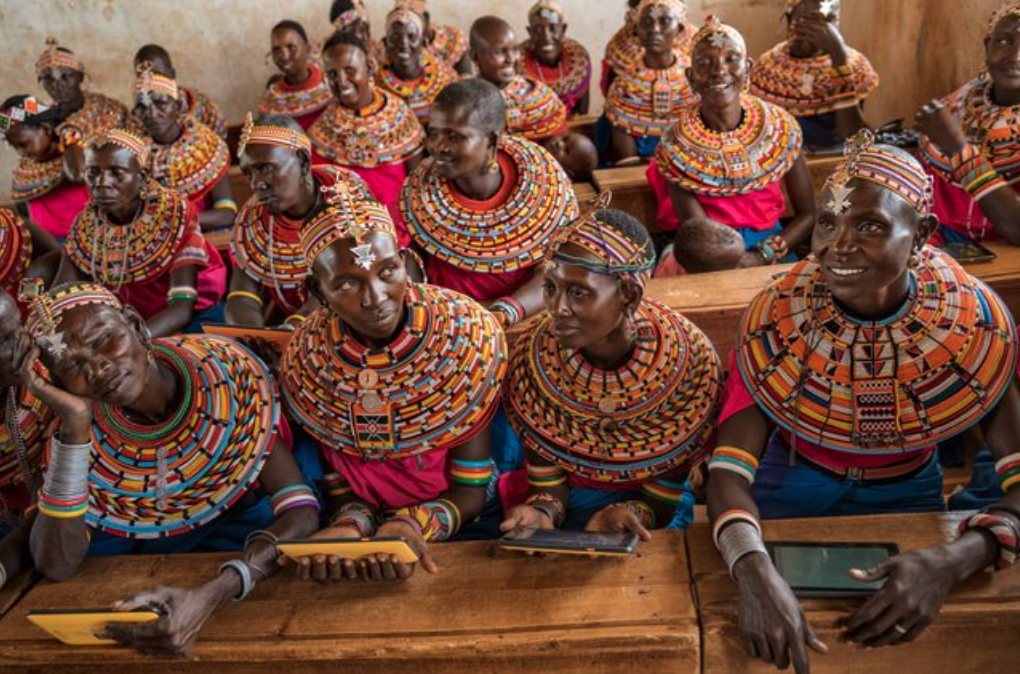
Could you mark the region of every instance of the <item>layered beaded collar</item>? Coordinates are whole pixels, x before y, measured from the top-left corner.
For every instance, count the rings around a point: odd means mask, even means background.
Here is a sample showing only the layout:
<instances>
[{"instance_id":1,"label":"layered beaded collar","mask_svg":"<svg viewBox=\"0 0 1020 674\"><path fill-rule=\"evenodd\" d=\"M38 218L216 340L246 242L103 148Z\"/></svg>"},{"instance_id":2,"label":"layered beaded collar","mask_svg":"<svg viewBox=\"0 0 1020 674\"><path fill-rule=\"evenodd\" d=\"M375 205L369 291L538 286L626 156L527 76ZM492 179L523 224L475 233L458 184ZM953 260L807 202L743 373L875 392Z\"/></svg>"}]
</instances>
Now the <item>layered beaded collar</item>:
<instances>
[{"instance_id":1,"label":"layered beaded collar","mask_svg":"<svg viewBox=\"0 0 1020 674\"><path fill-rule=\"evenodd\" d=\"M209 128L189 118L182 118L182 134L178 140L168 145L151 143L151 174L153 179L193 202L202 198L212 190L229 170L230 156L226 143Z\"/></svg>"},{"instance_id":2,"label":"layered beaded collar","mask_svg":"<svg viewBox=\"0 0 1020 674\"><path fill-rule=\"evenodd\" d=\"M376 87L370 105L360 110L351 110L333 100L308 132L316 151L331 162L344 166L355 166L369 168L381 165L399 163L420 152L424 142L424 131L409 107L400 97Z\"/></svg>"},{"instance_id":3,"label":"layered beaded collar","mask_svg":"<svg viewBox=\"0 0 1020 674\"><path fill-rule=\"evenodd\" d=\"M31 260L32 245L31 236L24 222L18 213L12 209L0 208L0 288L4 288L13 296L17 296L19 285L27 270Z\"/></svg>"}]
</instances>

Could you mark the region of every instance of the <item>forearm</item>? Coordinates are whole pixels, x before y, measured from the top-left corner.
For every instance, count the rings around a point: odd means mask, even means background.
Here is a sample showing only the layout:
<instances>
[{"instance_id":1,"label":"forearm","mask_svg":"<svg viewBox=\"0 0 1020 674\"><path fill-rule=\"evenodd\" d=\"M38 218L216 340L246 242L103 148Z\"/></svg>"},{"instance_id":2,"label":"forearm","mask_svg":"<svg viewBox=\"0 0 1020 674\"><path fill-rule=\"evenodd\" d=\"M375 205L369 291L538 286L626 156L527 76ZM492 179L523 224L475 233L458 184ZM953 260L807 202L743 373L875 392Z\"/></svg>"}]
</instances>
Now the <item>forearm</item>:
<instances>
[{"instance_id":1,"label":"forearm","mask_svg":"<svg viewBox=\"0 0 1020 674\"><path fill-rule=\"evenodd\" d=\"M867 128L867 124L860 103L855 104L855 105L836 111L836 119L837 129L840 135L844 138L850 138L862 129Z\"/></svg>"},{"instance_id":2,"label":"forearm","mask_svg":"<svg viewBox=\"0 0 1020 674\"><path fill-rule=\"evenodd\" d=\"M233 290L228 296L224 314L226 323L233 325L260 328L265 326L261 305L250 296L246 290L241 294ZM256 297L262 298L254 292L250 294Z\"/></svg>"},{"instance_id":3,"label":"forearm","mask_svg":"<svg viewBox=\"0 0 1020 674\"><path fill-rule=\"evenodd\" d=\"M186 300L175 300L169 302L167 308L148 319L147 324L154 338L165 337L180 333L193 319L195 302Z\"/></svg>"},{"instance_id":4,"label":"forearm","mask_svg":"<svg viewBox=\"0 0 1020 674\"><path fill-rule=\"evenodd\" d=\"M813 213L798 213L782 231L782 235L791 250L811 238L815 218Z\"/></svg>"},{"instance_id":5,"label":"forearm","mask_svg":"<svg viewBox=\"0 0 1020 674\"><path fill-rule=\"evenodd\" d=\"M214 231L227 228L233 226L235 215L235 211L228 208L212 208L202 212L199 217L201 230L204 232Z\"/></svg>"},{"instance_id":6,"label":"forearm","mask_svg":"<svg viewBox=\"0 0 1020 674\"><path fill-rule=\"evenodd\" d=\"M69 423L65 421L60 440L54 439L44 483L39 492L38 511L31 528L29 546L36 569L50 580L63 580L74 574L86 556L89 545L89 536L85 516L88 509L88 476L91 448L87 433L79 424Z\"/></svg>"}]
</instances>

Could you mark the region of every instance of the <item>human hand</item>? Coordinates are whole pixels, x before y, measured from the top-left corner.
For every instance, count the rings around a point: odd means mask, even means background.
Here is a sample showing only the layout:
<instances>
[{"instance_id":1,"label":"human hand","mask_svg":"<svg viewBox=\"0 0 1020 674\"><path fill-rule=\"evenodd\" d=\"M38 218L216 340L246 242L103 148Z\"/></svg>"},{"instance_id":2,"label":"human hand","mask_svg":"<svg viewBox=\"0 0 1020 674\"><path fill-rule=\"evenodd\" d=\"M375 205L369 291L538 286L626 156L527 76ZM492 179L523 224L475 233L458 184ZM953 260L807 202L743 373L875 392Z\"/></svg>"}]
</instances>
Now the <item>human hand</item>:
<instances>
[{"instance_id":1,"label":"human hand","mask_svg":"<svg viewBox=\"0 0 1020 674\"><path fill-rule=\"evenodd\" d=\"M960 122L943 100L935 99L924 105L915 115L916 126L920 132L929 138L947 155L953 155L962 151L968 142Z\"/></svg>"},{"instance_id":2,"label":"human hand","mask_svg":"<svg viewBox=\"0 0 1020 674\"><path fill-rule=\"evenodd\" d=\"M500 530L509 537L521 537L530 532L541 529L555 529L555 524L548 514L544 510L528 505L520 505L511 509L507 514L504 520L500 525Z\"/></svg>"},{"instance_id":3,"label":"human hand","mask_svg":"<svg viewBox=\"0 0 1020 674\"><path fill-rule=\"evenodd\" d=\"M619 533L632 532L636 534L644 541L650 541L652 536L648 529L644 526L638 513L626 503L616 503L597 511L590 519L585 528L586 531L593 532Z\"/></svg>"},{"instance_id":4,"label":"human hand","mask_svg":"<svg viewBox=\"0 0 1020 674\"><path fill-rule=\"evenodd\" d=\"M111 608L116 612L125 612L139 609L150 608L160 613L159 619L153 622L136 624L128 623L109 623L104 630L104 636L146 654L167 657L183 657L190 653L205 622L225 598L214 580L213 581L197 588L158 587L132 595L125 599L114 603Z\"/></svg>"}]
</instances>

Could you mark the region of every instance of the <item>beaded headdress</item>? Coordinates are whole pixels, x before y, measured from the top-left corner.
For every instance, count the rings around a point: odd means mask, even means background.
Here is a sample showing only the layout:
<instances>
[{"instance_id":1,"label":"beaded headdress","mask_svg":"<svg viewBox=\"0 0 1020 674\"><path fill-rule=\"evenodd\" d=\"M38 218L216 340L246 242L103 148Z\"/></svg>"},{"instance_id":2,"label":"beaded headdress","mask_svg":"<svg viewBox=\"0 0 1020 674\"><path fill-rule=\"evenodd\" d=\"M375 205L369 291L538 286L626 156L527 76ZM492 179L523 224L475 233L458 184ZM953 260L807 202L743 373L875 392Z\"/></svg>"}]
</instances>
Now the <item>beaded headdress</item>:
<instances>
[{"instance_id":1,"label":"beaded headdress","mask_svg":"<svg viewBox=\"0 0 1020 674\"><path fill-rule=\"evenodd\" d=\"M1015 16L1020 17L1020 2L1010 2L1004 4L995 11L990 18L986 28L986 39L990 38L997 24L1004 19L1010 16Z\"/></svg>"},{"instance_id":2,"label":"beaded headdress","mask_svg":"<svg viewBox=\"0 0 1020 674\"><path fill-rule=\"evenodd\" d=\"M27 97L20 103L0 112L0 133L6 133L7 130L25 121L29 115L37 115L42 113L49 109L47 106L41 103L34 97Z\"/></svg>"},{"instance_id":3,"label":"beaded headdress","mask_svg":"<svg viewBox=\"0 0 1020 674\"><path fill-rule=\"evenodd\" d=\"M368 269L376 259L364 237L373 232L382 232L396 239L396 232L391 216L384 205L365 195L360 189L343 181L337 181L332 187L322 187L328 206L301 230L301 242L307 264L310 268L319 255L331 244L341 239L353 238L359 245L353 249L357 265Z\"/></svg>"},{"instance_id":4,"label":"beaded headdress","mask_svg":"<svg viewBox=\"0 0 1020 674\"><path fill-rule=\"evenodd\" d=\"M311 155L311 142L307 135L289 128L281 126L263 125L254 124L253 114L249 112L246 117L245 123L241 132L238 147L238 155L243 154L248 144L274 145L288 148L297 151L304 151Z\"/></svg>"},{"instance_id":5,"label":"beaded headdress","mask_svg":"<svg viewBox=\"0 0 1020 674\"><path fill-rule=\"evenodd\" d=\"M46 42L47 47L38 58L35 65L37 77L41 76L46 70L52 70L60 67L64 67L77 72L84 72L84 65L73 53L61 49L55 38L47 38Z\"/></svg>"},{"instance_id":6,"label":"beaded headdress","mask_svg":"<svg viewBox=\"0 0 1020 674\"><path fill-rule=\"evenodd\" d=\"M686 18L687 12L687 8L685 0L642 0L636 9L635 14L635 18L640 16L646 8L659 5L665 7L669 10L670 14L677 18L678 21L683 22Z\"/></svg>"},{"instance_id":7,"label":"beaded headdress","mask_svg":"<svg viewBox=\"0 0 1020 674\"><path fill-rule=\"evenodd\" d=\"M560 22L564 22L565 16L563 10L559 3L554 0L539 0L529 9L528 16L529 21L541 12L549 12L558 16Z\"/></svg>"},{"instance_id":8,"label":"beaded headdress","mask_svg":"<svg viewBox=\"0 0 1020 674\"><path fill-rule=\"evenodd\" d=\"M135 156L141 166L148 166L150 155L150 145L146 140L137 134L125 128L110 128L99 133L91 143L91 147L96 148L111 144L127 149Z\"/></svg>"},{"instance_id":9,"label":"beaded headdress","mask_svg":"<svg viewBox=\"0 0 1020 674\"><path fill-rule=\"evenodd\" d=\"M141 96L143 101L148 102L152 93L160 93L174 100L179 100L179 92L176 80L153 71L151 62L142 62L136 69L137 75L134 88L136 96Z\"/></svg>"},{"instance_id":10,"label":"beaded headdress","mask_svg":"<svg viewBox=\"0 0 1020 674\"><path fill-rule=\"evenodd\" d=\"M357 21L368 21L369 19L363 0L352 0L351 4L352 8L338 15L333 22L333 26L337 31L341 31Z\"/></svg>"},{"instance_id":11,"label":"beaded headdress","mask_svg":"<svg viewBox=\"0 0 1020 674\"><path fill-rule=\"evenodd\" d=\"M386 16L384 25L387 32L393 23L397 22L406 23L412 23L416 24L421 32L424 32L426 23L423 12L424 8L422 4L413 0L397 0L395 6Z\"/></svg>"},{"instance_id":12,"label":"beaded headdress","mask_svg":"<svg viewBox=\"0 0 1020 674\"><path fill-rule=\"evenodd\" d=\"M741 33L735 28L722 22L718 17L709 13L705 18L705 22L701 29L696 33L691 43L691 54L702 40L709 40L713 46L718 48L722 47L724 38L728 38L733 41L741 52L747 54L746 43Z\"/></svg>"},{"instance_id":13,"label":"beaded headdress","mask_svg":"<svg viewBox=\"0 0 1020 674\"><path fill-rule=\"evenodd\" d=\"M819 11L825 16L834 16L838 19L840 12L840 4L839 0L822 0L819 3ZM785 13L789 16L793 11L807 0L787 0Z\"/></svg>"},{"instance_id":14,"label":"beaded headdress","mask_svg":"<svg viewBox=\"0 0 1020 674\"><path fill-rule=\"evenodd\" d=\"M22 302L30 304L30 311L26 324L26 331L34 338L41 338L50 354L57 359L62 357L67 348L64 342L64 333L57 330L62 315L75 308L87 305L108 306L120 311L123 307L120 301L103 286L91 283L64 284L44 293L40 279L27 279L22 283L19 295Z\"/></svg>"},{"instance_id":15,"label":"beaded headdress","mask_svg":"<svg viewBox=\"0 0 1020 674\"><path fill-rule=\"evenodd\" d=\"M561 230L553 240L548 253L550 261L583 267L596 273L630 278L644 287L654 262L654 256L648 254L645 248L637 246L634 242L611 227L605 225L597 219L597 215L608 207L611 200L611 192L602 192L590 205L588 211ZM566 244L572 244L593 255L596 261L563 253L560 249Z\"/></svg>"},{"instance_id":16,"label":"beaded headdress","mask_svg":"<svg viewBox=\"0 0 1020 674\"><path fill-rule=\"evenodd\" d=\"M826 182L825 187L833 196L825 206L838 214L845 212L850 206L848 198L854 188L846 186L849 181L856 178L876 183L897 194L909 203L923 216L929 215L933 201L933 180L923 169L918 161L911 156L898 153L888 146L874 144L874 135L866 128L848 141L844 160Z\"/></svg>"}]
</instances>

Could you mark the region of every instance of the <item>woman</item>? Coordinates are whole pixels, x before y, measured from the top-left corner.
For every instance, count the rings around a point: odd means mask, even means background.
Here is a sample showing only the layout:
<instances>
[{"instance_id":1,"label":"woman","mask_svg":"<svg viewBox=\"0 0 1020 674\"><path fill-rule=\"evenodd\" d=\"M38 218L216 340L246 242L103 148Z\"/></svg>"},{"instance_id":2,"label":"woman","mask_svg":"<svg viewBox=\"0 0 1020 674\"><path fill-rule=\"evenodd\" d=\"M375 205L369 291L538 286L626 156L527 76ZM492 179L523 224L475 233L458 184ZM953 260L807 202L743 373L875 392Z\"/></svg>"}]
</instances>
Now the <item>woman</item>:
<instances>
[{"instance_id":1,"label":"woman","mask_svg":"<svg viewBox=\"0 0 1020 674\"><path fill-rule=\"evenodd\" d=\"M441 90L457 79L457 75L447 63L438 58L426 48L425 33L427 22L419 5L411 0L399 0L394 8L386 17L386 29L384 41L385 59L377 75L378 86L404 99L423 126L427 125L432 102Z\"/></svg>"},{"instance_id":2,"label":"woman","mask_svg":"<svg viewBox=\"0 0 1020 674\"><path fill-rule=\"evenodd\" d=\"M587 50L578 41L564 37L568 26L562 9L556 0L539 0L530 9L528 15L528 29L529 39L521 45L523 71L525 75L550 87L564 104L567 114L587 115L589 106L589 88L591 77L591 60Z\"/></svg>"},{"instance_id":3,"label":"woman","mask_svg":"<svg viewBox=\"0 0 1020 674\"><path fill-rule=\"evenodd\" d=\"M333 27L335 33L345 33L358 38L367 47L369 55L379 64L384 60L382 45L371 38L371 24L367 9L363 0L334 0L331 6L330 15L330 23Z\"/></svg>"},{"instance_id":4,"label":"woman","mask_svg":"<svg viewBox=\"0 0 1020 674\"><path fill-rule=\"evenodd\" d=\"M330 206L303 228L301 237L312 278L310 286L323 306L295 331L281 362L282 389L292 414L321 445L323 458L331 472L327 477L329 526L315 535L322 538L405 537L419 552L425 571L437 571L427 544L448 539L481 512L493 471L487 427L495 410L506 365L506 341L495 319L469 298L443 289L410 283L390 216L382 205L351 191L345 183L337 183L328 196ZM299 575L334 581L359 576L376 580L406 578L413 569L384 554L358 563L322 557L298 564Z\"/></svg>"},{"instance_id":5,"label":"woman","mask_svg":"<svg viewBox=\"0 0 1020 674\"><path fill-rule=\"evenodd\" d=\"M472 73L472 65L468 54L469 48L468 38L462 30L454 26L432 23L427 0L414 0L414 4L420 6L426 22L426 41L430 52L453 69L459 75L469 77Z\"/></svg>"},{"instance_id":6,"label":"woman","mask_svg":"<svg viewBox=\"0 0 1020 674\"><path fill-rule=\"evenodd\" d=\"M58 240L65 239L74 219L88 201L87 187L71 180L65 166L64 157L56 130L59 123L59 108L45 106L29 96L21 95L6 99L0 107L0 121L3 121L4 139L18 154L18 162L12 178L12 197L21 215Z\"/></svg>"},{"instance_id":7,"label":"woman","mask_svg":"<svg viewBox=\"0 0 1020 674\"><path fill-rule=\"evenodd\" d=\"M928 102L917 114L917 123L922 132L921 149L926 168L934 176L935 194L934 212L940 224L931 241L934 246L949 242L993 240L1001 238L1020 246L1020 197L1012 186L1020 175L1020 134L1014 121L1020 101L1020 83L1015 76L1017 52L1020 47L1020 2L1010 2L994 13L987 27L985 43L985 65L987 73L968 83L945 99Z\"/></svg>"},{"instance_id":8,"label":"woman","mask_svg":"<svg viewBox=\"0 0 1020 674\"><path fill-rule=\"evenodd\" d=\"M241 169L251 185L253 195L241 210L233 231L231 256L234 267L224 315L229 324L256 327L280 324L291 329L304 320L318 305L317 300L306 292L307 267L300 244L300 231L303 225L324 203L323 192L341 181L367 193L369 189L355 173L333 166L311 166L311 142L294 119L283 116L262 116L256 125L249 114L241 134L238 150ZM267 302L273 303L267 315Z\"/></svg>"},{"instance_id":9,"label":"woman","mask_svg":"<svg viewBox=\"0 0 1020 674\"><path fill-rule=\"evenodd\" d=\"M187 117L208 127L225 141L227 140L227 128L226 121L219 108L208 96L196 88L179 85L179 92L183 110ZM176 72L169 54L163 47L155 44L147 44L139 49L134 58L134 72L137 73L146 64L150 64L152 72L171 79L177 80Z\"/></svg>"},{"instance_id":10,"label":"woman","mask_svg":"<svg viewBox=\"0 0 1020 674\"><path fill-rule=\"evenodd\" d=\"M810 175L800 151L802 135L794 118L786 110L745 93L750 65L742 35L711 15L693 40L690 74L691 85L701 102L685 108L656 151L655 163L649 166L647 176L658 202L658 224L663 231L675 231L685 222L706 217L736 229L744 239L746 251L741 267L776 263L809 238L815 215L815 195ZM794 215L784 228L778 221L785 209L784 183Z\"/></svg>"},{"instance_id":11,"label":"woman","mask_svg":"<svg viewBox=\"0 0 1020 674\"><path fill-rule=\"evenodd\" d=\"M619 72L630 70L633 64L643 57L643 49L637 37L636 30L637 8L642 0L627 0L624 25L614 33L606 47L601 65L600 88L604 96L608 95L611 84ZM690 40L697 31L697 27L690 24L686 24L674 46L674 52L679 57L686 57L690 51Z\"/></svg>"},{"instance_id":12,"label":"woman","mask_svg":"<svg viewBox=\"0 0 1020 674\"><path fill-rule=\"evenodd\" d=\"M202 237L195 208L177 193L152 181L147 170L149 148L144 139L125 129L113 129L100 136L88 150L86 175L92 194L89 204L76 220L70 233L57 277L58 284L88 280L102 285L141 314L151 332L158 337L173 335L185 330L205 312L217 305L225 287L226 271L218 252Z\"/></svg>"},{"instance_id":13,"label":"woman","mask_svg":"<svg viewBox=\"0 0 1020 674\"><path fill-rule=\"evenodd\" d=\"M846 45L839 29L840 3L836 0L787 0L786 18L788 39L768 51L755 63L751 78L751 92L760 98L785 108L795 116L803 131L805 145L810 148L824 148L838 146L865 126L863 103L879 86L879 77L865 56Z\"/></svg>"},{"instance_id":14,"label":"woman","mask_svg":"<svg viewBox=\"0 0 1020 674\"><path fill-rule=\"evenodd\" d=\"M542 141L566 132L566 109L553 90L540 82L518 74L520 52L513 30L506 21L494 16L484 16L474 22L470 31L471 53L479 77L498 87L506 102L507 116L506 126L508 133L534 141Z\"/></svg>"},{"instance_id":15,"label":"woman","mask_svg":"<svg viewBox=\"0 0 1020 674\"><path fill-rule=\"evenodd\" d=\"M721 372L717 355L705 335L679 313L644 297L644 288L656 255L643 225L624 212L604 209L581 217L557 237L543 281L546 314L516 341L511 351L505 394L507 413L527 452L527 499L508 511L501 528L516 535L527 529L560 527L612 532L633 531L648 540L650 529L665 527L684 528L692 521L694 499L685 483L690 470L703 460L714 431ZM500 481L507 488L513 473Z\"/></svg>"},{"instance_id":16,"label":"woman","mask_svg":"<svg viewBox=\"0 0 1020 674\"><path fill-rule=\"evenodd\" d=\"M258 104L259 113L265 115L284 115L292 117L305 130L310 128L334 98L321 65L312 56L312 50L303 26L296 22L286 20L276 24L271 33L271 57L280 74L271 79Z\"/></svg>"},{"instance_id":17,"label":"woman","mask_svg":"<svg viewBox=\"0 0 1020 674\"><path fill-rule=\"evenodd\" d=\"M350 34L336 33L328 40L323 50L326 71L335 99L308 132L313 144L313 162L339 165L361 175L374 197L399 217L397 202L406 177L420 162L424 133L420 124L407 104L399 97L373 85L376 62L369 55L364 42ZM398 223L398 229L403 229L402 223Z\"/></svg>"},{"instance_id":18,"label":"woman","mask_svg":"<svg viewBox=\"0 0 1020 674\"><path fill-rule=\"evenodd\" d=\"M276 570L276 538L301 538L315 531L319 506L289 451L289 434L282 419L274 380L264 364L238 343L212 336L186 336L154 341L139 315L99 285L63 285L33 299L32 311L18 355L30 391L63 418L60 433L52 442L30 543L36 569L50 580L65 580L76 572L86 554L163 553L207 549L243 551L242 556L222 564L216 577L191 588L159 587L114 603L114 611L153 608L161 614L155 624L109 626L108 636L146 652L174 655L187 653L208 617L229 599L240 600ZM53 380L42 378L33 367L40 358Z\"/></svg>"},{"instance_id":19,"label":"woman","mask_svg":"<svg viewBox=\"0 0 1020 674\"><path fill-rule=\"evenodd\" d=\"M411 235L422 254L429 283L461 292L486 305L501 297L513 295L532 279L553 234L577 216L576 202L568 177L544 149L523 139L503 135L506 113L502 95L493 85L477 78L451 84L436 98L428 133L428 158L408 180L400 204ZM524 300L532 312L542 307L539 288Z\"/></svg>"},{"instance_id":20,"label":"woman","mask_svg":"<svg viewBox=\"0 0 1020 674\"><path fill-rule=\"evenodd\" d=\"M56 130L68 175L72 182L84 183L84 148L90 140L105 129L126 124L128 120L128 112L123 104L97 93L86 93L82 86L85 76L85 69L81 61L70 51L57 45L56 40L47 39L47 48L36 61L36 75L39 83L51 98L59 113L59 123Z\"/></svg>"},{"instance_id":21,"label":"woman","mask_svg":"<svg viewBox=\"0 0 1020 674\"><path fill-rule=\"evenodd\" d=\"M677 54L675 48L686 29L686 6L683 0L642 0L636 11L635 30L644 55L617 69L606 99L605 121L597 134L606 145L605 123L610 126L609 147L600 148L603 156L609 155L617 165L633 164L654 154L660 138L668 131L677 117L681 108L693 100L694 95L687 80L688 59L686 53Z\"/></svg>"},{"instance_id":22,"label":"woman","mask_svg":"<svg viewBox=\"0 0 1020 674\"><path fill-rule=\"evenodd\" d=\"M862 583L886 579L885 585L846 620L844 638L866 647L910 642L934 620L948 592L964 579L993 564L1003 569L1015 560L1020 519L1016 442L1020 426L1020 395L1015 378L1018 334L1007 309L995 294L946 255L924 245L933 227L930 180L914 157L896 148L872 144L868 131L851 141L844 164L833 174L821 196L822 207L812 241L813 259L805 260L753 300L743 318L721 418L717 448L710 463L708 502L717 544L738 585L741 632L749 654L786 668L792 658L797 671L807 671L806 646L824 652L790 590L766 556L757 518L813 517L941 510L945 507L935 444L979 423L999 464L1006 497L986 511L964 520L958 540L892 557L873 568L851 570L851 576ZM779 427L770 438L768 421Z\"/></svg>"},{"instance_id":23,"label":"woman","mask_svg":"<svg viewBox=\"0 0 1020 674\"><path fill-rule=\"evenodd\" d=\"M184 116L180 93L175 80L155 73L144 67L135 82L136 103L133 113L142 123L146 132L151 139L149 146L150 177L158 183L175 191L197 209L202 232L231 227L238 209L233 199L227 174L230 162L230 153L224 141L209 128Z\"/></svg>"}]
</instances>

